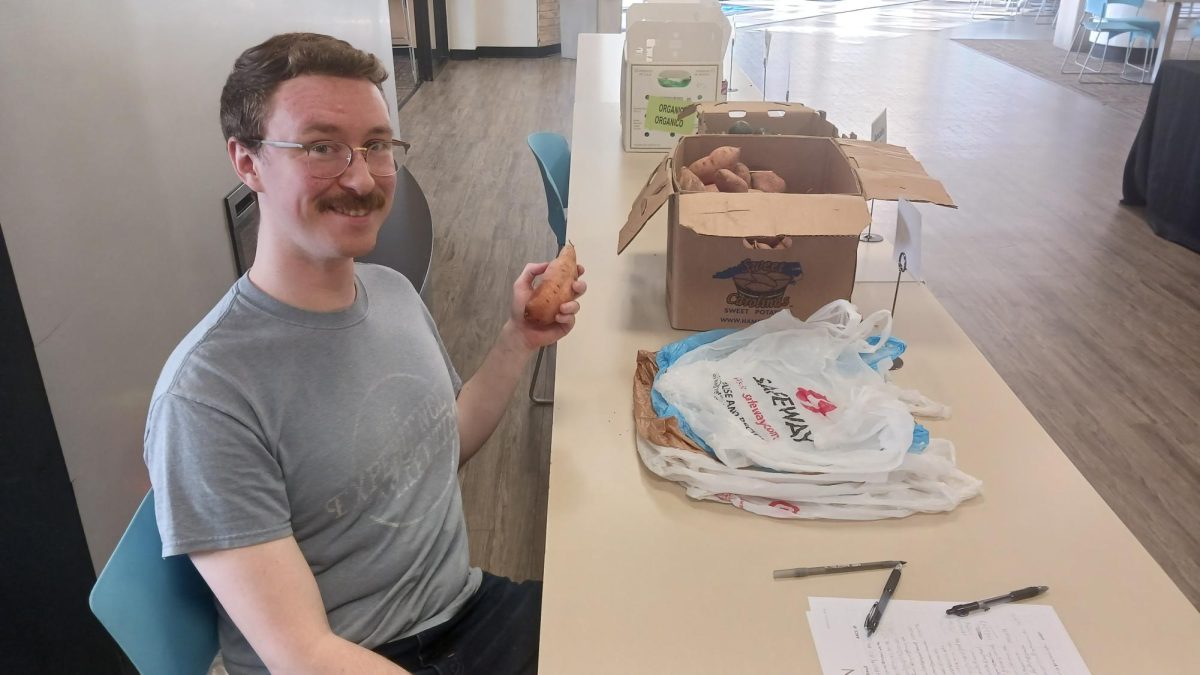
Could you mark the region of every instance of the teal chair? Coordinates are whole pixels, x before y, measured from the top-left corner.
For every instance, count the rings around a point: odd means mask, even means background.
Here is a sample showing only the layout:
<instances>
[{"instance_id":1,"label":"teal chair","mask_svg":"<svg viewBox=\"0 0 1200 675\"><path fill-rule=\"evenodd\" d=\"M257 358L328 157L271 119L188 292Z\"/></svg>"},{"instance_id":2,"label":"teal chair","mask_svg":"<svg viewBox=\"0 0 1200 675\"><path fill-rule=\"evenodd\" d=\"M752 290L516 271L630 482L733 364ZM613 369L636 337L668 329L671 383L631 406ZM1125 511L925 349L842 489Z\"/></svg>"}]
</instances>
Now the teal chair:
<instances>
[{"instance_id":1,"label":"teal chair","mask_svg":"<svg viewBox=\"0 0 1200 675\"><path fill-rule=\"evenodd\" d=\"M1129 40L1121 75L1122 79L1126 79L1125 74L1129 67L1142 72L1138 82L1144 82L1149 69L1149 53L1157 41L1160 24L1157 20L1135 17L1112 18L1107 16L1109 7L1115 5L1126 5L1140 9L1145 0L1085 0L1084 12L1074 32L1067 54L1059 71L1066 74L1068 62L1078 43L1080 52L1088 41L1090 33L1097 33L1104 42L1098 68L1092 69L1088 67L1094 54L1097 43L1093 43L1089 46L1086 57L1082 63L1076 58L1073 63L1080 68L1078 80L1081 84L1085 73L1102 74L1109 44L1113 37L1128 34ZM1145 36L1146 42L1143 64L1140 68L1130 63L1129 57L1139 36Z\"/></svg>"},{"instance_id":2,"label":"teal chair","mask_svg":"<svg viewBox=\"0 0 1200 675\"><path fill-rule=\"evenodd\" d=\"M90 608L143 675L203 675L207 673L218 651L217 615L211 591L186 555L162 558L152 489L143 500L109 560L97 579L89 599Z\"/></svg>"},{"instance_id":3,"label":"teal chair","mask_svg":"<svg viewBox=\"0 0 1200 675\"><path fill-rule=\"evenodd\" d=\"M549 132L538 132L528 136L527 141L536 161L545 189L548 213L548 223L556 238L558 249L562 249L566 242L566 210L568 206L570 167L571 155L567 140L560 134ZM541 348L538 353L529 391L529 398L532 403L540 405L553 403L553 399L536 398L534 392L546 348Z\"/></svg>"},{"instance_id":4,"label":"teal chair","mask_svg":"<svg viewBox=\"0 0 1200 675\"><path fill-rule=\"evenodd\" d=\"M1185 60L1190 58L1190 52L1196 39L1200 38L1200 20L1196 20L1192 25L1190 31L1190 39L1188 48L1185 54Z\"/></svg>"}]
</instances>

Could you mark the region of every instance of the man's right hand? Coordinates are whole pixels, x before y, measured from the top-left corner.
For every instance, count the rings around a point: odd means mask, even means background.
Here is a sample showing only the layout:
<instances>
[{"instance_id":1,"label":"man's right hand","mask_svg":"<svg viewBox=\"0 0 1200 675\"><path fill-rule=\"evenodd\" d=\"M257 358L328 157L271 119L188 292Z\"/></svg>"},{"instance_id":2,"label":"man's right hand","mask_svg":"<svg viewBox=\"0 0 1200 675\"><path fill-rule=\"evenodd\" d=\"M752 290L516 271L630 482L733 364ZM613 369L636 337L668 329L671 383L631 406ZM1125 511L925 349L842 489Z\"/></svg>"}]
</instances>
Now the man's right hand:
<instances>
[{"instance_id":1,"label":"man's right hand","mask_svg":"<svg viewBox=\"0 0 1200 675\"><path fill-rule=\"evenodd\" d=\"M381 656L334 634L330 627L316 581L294 538L290 536L266 543L232 549L189 554L190 558L230 617L271 672L292 675L368 674L393 675L408 673L404 669Z\"/></svg>"}]
</instances>

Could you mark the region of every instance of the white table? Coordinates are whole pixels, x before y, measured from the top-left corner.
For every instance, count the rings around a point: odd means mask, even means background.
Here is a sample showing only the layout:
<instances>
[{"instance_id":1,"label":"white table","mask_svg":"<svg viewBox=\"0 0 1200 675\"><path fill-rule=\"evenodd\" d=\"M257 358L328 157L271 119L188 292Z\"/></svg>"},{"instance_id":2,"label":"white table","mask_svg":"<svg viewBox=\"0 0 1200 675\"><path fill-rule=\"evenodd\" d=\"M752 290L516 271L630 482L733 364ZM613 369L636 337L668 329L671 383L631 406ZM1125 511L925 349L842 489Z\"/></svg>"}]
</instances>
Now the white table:
<instances>
[{"instance_id":1,"label":"white table","mask_svg":"<svg viewBox=\"0 0 1200 675\"><path fill-rule=\"evenodd\" d=\"M1191 4L1193 0L1147 0L1152 3L1161 3L1166 5L1165 14L1159 34L1159 48L1155 57L1151 72L1150 82L1155 81L1157 77L1163 60L1169 55L1172 48L1174 36L1177 30L1181 4Z\"/></svg>"},{"instance_id":2,"label":"white table","mask_svg":"<svg viewBox=\"0 0 1200 675\"><path fill-rule=\"evenodd\" d=\"M589 292L575 332L558 347L548 509L540 665L542 674L629 673L810 673L820 671L805 616L808 595L876 598L886 575L866 573L774 582L773 568L886 559L909 560L896 598L942 600L975 599L1034 584L1050 585L1051 591L1037 601L1053 604L1093 673L1195 673L1200 666L1200 615L1056 446L922 283L907 283L901 288L895 331L911 345L896 381L955 407L953 419L929 424L933 434L956 442L961 469L984 480L984 495L950 513L862 523L773 520L714 503L689 501L680 486L660 479L643 468L635 452L631 389L637 349L652 350L685 334L669 328L665 308L665 208L619 258L615 239L631 203L661 155L621 152L618 111L619 35L581 35L574 122L569 234L588 273ZM894 284L867 281L856 286L854 300L864 311L890 306Z\"/></svg>"}]
</instances>

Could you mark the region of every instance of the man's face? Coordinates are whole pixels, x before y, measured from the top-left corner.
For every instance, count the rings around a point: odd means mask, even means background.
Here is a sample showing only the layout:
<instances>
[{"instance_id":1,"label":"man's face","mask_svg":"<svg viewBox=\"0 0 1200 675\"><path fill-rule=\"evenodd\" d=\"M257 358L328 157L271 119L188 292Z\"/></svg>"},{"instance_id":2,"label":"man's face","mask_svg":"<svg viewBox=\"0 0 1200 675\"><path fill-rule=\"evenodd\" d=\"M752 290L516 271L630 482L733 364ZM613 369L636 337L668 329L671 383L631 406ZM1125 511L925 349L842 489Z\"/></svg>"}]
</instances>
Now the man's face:
<instances>
[{"instance_id":1,"label":"man's face","mask_svg":"<svg viewBox=\"0 0 1200 675\"><path fill-rule=\"evenodd\" d=\"M256 184L248 183L257 193L264 226L261 236L273 237L283 253L316 262L364 256L374 248L377 234L391 207L396 176L372 176L361 152L356 151L349 167L337 178L312 178L307 171L304 150L262 146L256 156L247 157L244 161L253 161ZM306 144L318 141L339 141L353 147L362 147L372 140L390 140L393 135L387 108L380 91L369 81L307 74L282 83L272 98L264 130L265 139Z\"/></svg>"}]
</instances>

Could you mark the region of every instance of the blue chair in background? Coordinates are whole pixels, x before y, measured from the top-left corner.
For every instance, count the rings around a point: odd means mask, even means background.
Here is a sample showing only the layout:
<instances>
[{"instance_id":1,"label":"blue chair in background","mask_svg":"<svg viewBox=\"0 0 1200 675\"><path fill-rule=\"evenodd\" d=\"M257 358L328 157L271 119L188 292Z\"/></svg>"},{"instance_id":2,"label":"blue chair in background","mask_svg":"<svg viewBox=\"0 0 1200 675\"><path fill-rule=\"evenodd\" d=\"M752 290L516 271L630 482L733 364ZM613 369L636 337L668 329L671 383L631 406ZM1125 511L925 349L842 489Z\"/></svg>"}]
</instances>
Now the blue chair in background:
<instances>
[{"instance_id":1,"label":"blue chair in background","mask_svg":"<svg viewBox=\"0 0 1200 675\"><path fill-rule=\"evenodd\" d=\"M1079 52L1089 39L1090 33L1095 33L1104 40L1099 69L1088 68L1098 42L1091 42L1084 61L1080 64L1077 54L1073 64L1080 67L1078 82L1083 82L1084 73L1102 74L1109 44L1113 37L1128 34L1129 40L1120 77L1132 81L1124 75L1129 68L1141 71L1141 76L1136 82L1144 82L1149 69L1150 51L1157 42L1160 24L1157 20L1134 17L1108 18L1107 13L1110 6L1123 5L1141 9L1144 0L1085 0L1085 10L1075 30L1070 46L1060 69L1060 73L1067 73L1067 64L1079 41ZM1129 58L1139 36L1145 36L1146 43L1142 67L1131 64Z\"/></svg>"},{"instance_id":2,"label":"blue chair in background","mask_svg":"<svg viewBox=\"0 0 1200 675\"><path fill-rule=\"evenodd\" d=\"M98 577L88 601L92 611L143 675L203 675L207 673L218 651L217 614L211 591L185 554L162 559L152 489L143 500L108 562Z\"/></svg>"},{"instance_id":3,"label":"blue chair in background","mask_svg":"<svg viewBox=\"0 0 1200 675\"><path fill-rule=\"evenodd\" d=\"M556 238L558 249L562 249L566 242L566 211L568 207L568 199L571 155L567 140L560 134L549 132L538 132L528 136L527 141L536 161L545 189L548 213L548 223ZM529 391L529 400L535 404L551 404L554 400L535 397L534 392L546 348L541 348L538 353Z\"/></svg>"},{"instance_id":4,"label":"blue chair in background","mask_svg":"<svg viewBox=\"0 0 1200 675\"><path fill-rule=\"evenodd\" d=\"M1200 38L1200 20L1196 20L1192 25L1190 31L1190 39L1188 48L1185 54L1185 60L1190 58L1190 52L1196 39Z\"/></svg>"}]
</instances>

